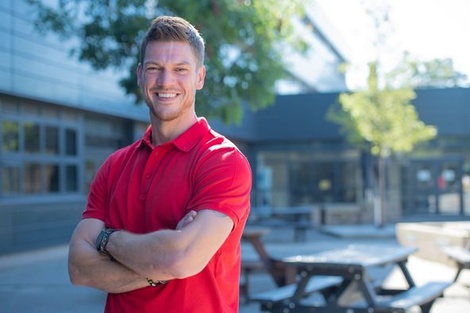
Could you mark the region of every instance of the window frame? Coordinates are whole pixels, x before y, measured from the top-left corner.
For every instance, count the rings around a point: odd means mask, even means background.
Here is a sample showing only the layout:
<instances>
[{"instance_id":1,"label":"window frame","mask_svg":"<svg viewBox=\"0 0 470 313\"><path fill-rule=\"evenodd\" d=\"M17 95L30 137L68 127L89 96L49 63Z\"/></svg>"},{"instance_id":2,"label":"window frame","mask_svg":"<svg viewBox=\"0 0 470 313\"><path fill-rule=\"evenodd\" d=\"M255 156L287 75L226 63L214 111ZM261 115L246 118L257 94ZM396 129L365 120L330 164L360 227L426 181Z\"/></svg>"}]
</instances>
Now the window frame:
<instances>
[{"instance_id":1,"label":"window frame","mask_svg":"<svg viewBox=\"0 0 470 313\"><path fill-rule=\"evenodd\" d=\"M83 119L80 113L73 110L57 108L50 105L26 100L12 100L6 97L0 97L0 146L2 150L0 157L0 181L2 185L0 192L0 199L17 199L39 197L74 195L81 195L83 191L83 164L82 129ZM5 122L13 122L17 124L18 132L18 149L14 151L3 151L3 126ZM27 193L26 168L27 164L39 164L39 181L41 185L35 193ZM7 168L19 168L18 180L19 192L7 192L4 187L4 177L7 173ZM38 131L38 151L26 152L26 142L25 125L34 125ZM58 191L47 189L46 182L48 176L46 172L50 166L57 166ZM46 135L49 131L45 129L56 129L57 143L56 151L52 154L48 149ZM71 131L75 133L75 147L67 150L67 138L66 133ZM69 183L66 171L71 165L76 168L75 182ZM32 105L37 106L37 113L26 108L31 108ZM55 116L50 114L52 109L59 113ZM70 184L76 186L70 190ZM16 106L18 110L11 110ZM66 154L72 150L75 152Z\"/></svg>"}]
</instances>

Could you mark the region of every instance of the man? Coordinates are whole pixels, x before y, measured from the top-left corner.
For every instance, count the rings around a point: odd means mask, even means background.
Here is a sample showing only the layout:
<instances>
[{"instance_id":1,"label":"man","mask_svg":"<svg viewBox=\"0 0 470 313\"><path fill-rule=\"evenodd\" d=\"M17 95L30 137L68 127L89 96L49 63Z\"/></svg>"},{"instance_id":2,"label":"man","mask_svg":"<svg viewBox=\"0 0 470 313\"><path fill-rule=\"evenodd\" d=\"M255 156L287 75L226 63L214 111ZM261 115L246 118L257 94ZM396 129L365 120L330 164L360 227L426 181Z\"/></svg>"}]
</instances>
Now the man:
<instances>
[{"instance_id":1,"label":"man","mask_svg":"<svg viewBox=\"0 0 470 313\"><path fill-rule=\"evenodd\" d=\"M112 154L99 169L92 184L85 211L71 239L69 255L69 274L73 284L91 286L108 292L105 312L173 312L181 313L196 312L209 313L238 312L238 287L240 267L240 239L249 211L249 200L252 179L249 164L241 152L227 139L211 130L206 120L195 115L195 92L203 87L205 75L204 58L204 41L193 26L182 18L163 16L154 20L142 42L137 76L149 109L151 125L141 140Z\"/></svg>"}]
</instances>

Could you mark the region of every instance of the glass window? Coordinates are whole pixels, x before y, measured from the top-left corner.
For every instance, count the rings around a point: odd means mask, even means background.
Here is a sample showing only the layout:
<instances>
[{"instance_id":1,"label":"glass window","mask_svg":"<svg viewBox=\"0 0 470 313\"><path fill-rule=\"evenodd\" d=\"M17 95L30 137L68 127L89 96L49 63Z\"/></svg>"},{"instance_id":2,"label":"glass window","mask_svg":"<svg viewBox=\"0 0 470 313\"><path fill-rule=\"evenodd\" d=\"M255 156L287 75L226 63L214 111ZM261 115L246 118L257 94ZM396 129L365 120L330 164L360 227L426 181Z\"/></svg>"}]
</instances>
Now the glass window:
<instances>
[{"instance_id":1,"label":"glass window","mask_svg":"<svg viewBox=\"0 0 470 313\"><path fill-rule=\"evenodd\" d=\"M25 152L28 153L39 153L40 147L40 132L39 125L34 123L29 122L25 122L23 126L24 136L24 144Z\"/></svg>"},{"instance_id":2,"label":"glass window","mask_svg":"<svg viewBox=\"0 0 470 313\"><path fill-rule=\"evenodd\" d=\"M55 155L59 154L59 132L57 127L50 126L46 126L45 129L45 153L49 155Z\"/></svg>"},{"instance_id":3,"label":"glass window","mask_svg":"<svg viewBox=\"0 0 470 313\"><path fill-rule=\"evenodd\" d=\"M9 152L17 152L19 149L19 127L18 122L8 121L3 121L2 124L2 151Z\"/></svg>"},{"instance_id":4,"label":"glass window","mask_svg":"<svg viewBox=\"0 0 470 313\"><path fill-rule=\"evenodd\" d=\"M58 192L59 190L59 166L57 165L52 164L50 165L46 165L45 168L45 192L51 193L52 192Z\"/></svg>"},{"instance_id":5,"label":"glass window","mask_svg":"<svg viewBox=\"0 0 470 313\"><path fill-rule=\"evenodd\" d=\"M299 161L298 163L291 163L289 169L290 169L291 195L291 205L297 205L305 203L311 203L315 202L313 190L314 178L313 166L312 162Z\"/></svg>"},{"instance_id":6,"label":"glass window","mask_svg":"<svg viewBox=\"0 0 470 313\"><path fill-rule=\"evenodd\" d=\"M52 106L24 100L20 104L0 98L0 196L16 197L45 195L65 193L77 193L82 189L80 183L82 179L80 169L81 160L78 155L80 150L79 143L80 113Z\"/></svg>"},{"instance_id":7,"label":"glass window","mask_svg":"<svg viewBox=\"0 0 470 313\"><path fill-rule=\"evenodd\" d=\"M71 156L76 156L77 154L77 134L76 130L72 129L66 129L65 132L65 139L66 155Z\"/></svg>"},{"instance_id":8,"label":"glass window","mask_svg":"<svg viewBox=\"0 0 470 313\"><path fill-rule=\"evenodd\" d=\"M71 192L78 191L78 173L77 166L75 165L67 165L66 168L66 190L67 192Z\"/></svg>"},{"instance_id":9,"label":"glass window","mask_svg":"<svg viewBox=\"0 0 470 313\"><path fill-rule=\"evenodd\" d=\"M3 195L9 195L16 194L20 192L20 180L19 182L20 171L19 167L8 167L8 166L3 168L2 183L2 189Z\"/></svg>"},{"instance_id":10,"label":"glass window","mask_svg":"<svg viewBox=\"0 0 470 313\"><path fill-rule=\"evenodd\" d=\"M315 195L315 200L323 202L333 202L340 201L340 199L335 198L334 190L333 188L336 183L334 175L334 162L315 162L313 165L313 191Z\"/></svg>"},{"instance_id":11,"label":"glass window","mask_svg":"<svg viewBox=\"0 0 470 313\"><path fill-rule=\"evenodd\" d=\"M40 193L41 189L41 184L40 165L38 164L30 163L25 165L24 170L24 192L27 194L33 194Z\"/></svg>"},{"instance_id":12,"label":"glass window","mask_svg":"<svg viewBox=\"0 0 470 313\"><path fill-rule=\"evenodd\" d=\"M338 186L340 189L340 196L339 201L344 202L357 202L356 188L358 181L357 174L359 169L357 163L351 162L346 162L339 163L338 175L340 180Z\"/></svg>"}]
</instances>

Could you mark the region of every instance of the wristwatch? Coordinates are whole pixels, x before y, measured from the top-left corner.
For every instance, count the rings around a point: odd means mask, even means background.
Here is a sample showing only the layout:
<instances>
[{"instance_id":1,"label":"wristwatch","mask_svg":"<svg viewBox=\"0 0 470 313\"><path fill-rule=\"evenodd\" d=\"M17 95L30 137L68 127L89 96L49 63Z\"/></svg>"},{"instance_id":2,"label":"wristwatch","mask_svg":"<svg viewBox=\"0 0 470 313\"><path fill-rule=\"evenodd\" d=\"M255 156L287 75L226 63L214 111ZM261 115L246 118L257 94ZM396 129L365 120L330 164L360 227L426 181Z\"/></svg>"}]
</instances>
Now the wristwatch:
<instances>
[{"instance_id":1,"label":"wristwatch","mask_svg":"<svg viewBox=\"0 0 470 313\"><path fill-rule=\"evenodd\" d=\"M109 237L113 232L117 231L117 229L107 228L101 231L96 240L95 246L96 246L97 251L101 253L101 254L109 257L112 258L111 254L106 250L106 246L108 242L109 238Z\"/></svg>"}]
</instances>

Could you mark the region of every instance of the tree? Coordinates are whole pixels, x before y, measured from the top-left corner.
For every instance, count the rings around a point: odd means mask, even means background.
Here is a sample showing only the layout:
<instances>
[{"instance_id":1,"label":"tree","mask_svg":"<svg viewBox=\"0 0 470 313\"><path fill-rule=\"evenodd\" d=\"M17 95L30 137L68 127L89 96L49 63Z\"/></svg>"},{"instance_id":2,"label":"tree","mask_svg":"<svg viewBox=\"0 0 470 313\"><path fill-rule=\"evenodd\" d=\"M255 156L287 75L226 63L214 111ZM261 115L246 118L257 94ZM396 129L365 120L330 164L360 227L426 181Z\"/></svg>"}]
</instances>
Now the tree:
<instances>
[{"instance_id":1,"label":"tree","mask_svg":"<svg viewBox=\"0 0 470 313\"><path fill-rule=\"evenodd\" d=\"M455 69L452 58L435 59L424 61L420 61L413 57L407 52L405 52L402 60L395 70L390 73L389 76L402 84L406 81L412 88L441 88L464 87L469 87L470 85L467 75L460 72Z\"/></svg>"},{"instance_id":2,"label":"tree","mask_svg":"<svg viewBox=\"0 0 470 313\"><path fill-rule=\"evenodd\" d=\"M366 87L362 90L355 91L350 93L341 93L338 98L339 106L332 106L327 115L328 119L340 125L340 130L349 142L377 157L378 163L378 169L377 173L378 187L373 191L375 223L382 228L385 224L385 213L387 209L387 195L386 184L387 160L393 153L404 152L411 152L416 144L433 139L437 134L437 128L424 124L419 118L412 101L416 96L413 88L432 81L436 82L438 78L448 82L450 77L462 78L458 75L443 76L441 72L431 64L446 64L447 68L453 65L442 61L430 62L412 61L408 54L401 52L402 58L394 68L390 63L390 45L388 41L392 36L393 28L388 14L389 10L388 3L383 1L371 1L364 6L375 30L375 37L372 41L376 52L376 59L368 64L369 72ZM432 78L428 82L426 78Z\"/></svg>"},{"instance_id":3,"label":"tree","mask_svg":"<svg viewBox=\"0 0 470 313\"><path fill-rule=\"evenodd\" d=\"M277 80L289 74L282 60L281 45L288 45L301 54L307 50L307 44L294 29L293 19L301 20L304 14L304 6L310 5L310 1L294 0L288 1L266 0L261 1L241 0L213 0L197 1L173 0L56 0L56 6L48 5L42 0L26 0L34 7L36 29L43 33L55 33L63 39L79 39L79 44L70 51L82 61L90 63L96 71L111 67L122 70L127 68L128 75L120 80L120 84L128 94L135 95L136 103L140 103L142 99L135 76L140 39L154 17L163 14L178 15L192 22L202 34L206 41L206 60L207 74L205 88L198 94L197 109L199 114L211 117L217 116L228 122L238 122L242 117L242 104L245 100L252 109L262 108L274 102L274 85Z\"/></svg>"},{"instance_id":4,"label":"tree","mask_svg":"<svg viewBox=\"0 0 470 313\"><path fill-rule=\"evenodd\" d=\"M437 132L435 127L426 125L420 120L414 106L411 102L417 95L409 84L399 87L393 87L388 83L379 88L376 63L371 63L369 67L368 88L364 90L351 93L341 93L339 97L340 108L332 107L328 113L328 119L341 125L341 132L346 136L347 140L361 148L369 150L378 160L378 193L381 205L375 210L376 224L380 226L385 226L386 198L386 168L387 160L392 153L403 152L410 152L416 144L430 140L436 136ZM395 83L395 79L390 81Z\"/></svg>"}]
</instances>

